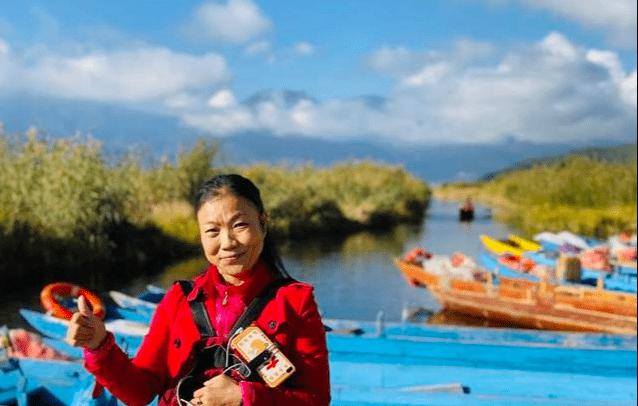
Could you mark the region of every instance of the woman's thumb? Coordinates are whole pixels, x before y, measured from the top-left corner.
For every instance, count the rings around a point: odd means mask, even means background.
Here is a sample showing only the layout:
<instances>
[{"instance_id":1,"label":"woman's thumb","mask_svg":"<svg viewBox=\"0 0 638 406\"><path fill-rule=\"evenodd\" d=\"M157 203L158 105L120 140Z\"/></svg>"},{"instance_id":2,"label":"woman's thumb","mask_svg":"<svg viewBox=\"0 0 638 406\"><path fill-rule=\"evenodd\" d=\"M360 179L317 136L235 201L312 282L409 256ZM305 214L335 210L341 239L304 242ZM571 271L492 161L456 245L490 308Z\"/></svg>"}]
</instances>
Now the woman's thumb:
<instances>
[{"instance_id":1,"label":"woman's thumb","mask_svg":"<svg viewBox=\"0 0 638 406\"><path fill-rule=\"evenodd\" d=\"M92 311L89 307L84 296L79 296L78 301L78 309L80 313L84 316L90 316L92 315Z\"/></svg>"}]
</instances>

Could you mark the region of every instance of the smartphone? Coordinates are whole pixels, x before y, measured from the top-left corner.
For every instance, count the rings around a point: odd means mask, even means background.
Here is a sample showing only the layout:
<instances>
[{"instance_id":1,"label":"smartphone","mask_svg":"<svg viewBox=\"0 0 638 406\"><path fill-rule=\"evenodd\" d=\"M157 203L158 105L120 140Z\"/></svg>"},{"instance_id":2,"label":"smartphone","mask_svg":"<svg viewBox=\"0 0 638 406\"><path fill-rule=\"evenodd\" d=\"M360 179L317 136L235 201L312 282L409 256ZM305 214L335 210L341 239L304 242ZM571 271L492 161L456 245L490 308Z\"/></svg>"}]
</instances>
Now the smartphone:
<instances>
[{"instance_id":1,"label":"smartphone","mask_svg":"<svg viewBox=\"0 0 638 406\"><path fill-rule=\"evenodd\" d=\"M263 363L257 368L257 372L269 387L274 388L278 386L294 373L296 369L286 356L281 351L277 345L269 339L263 331L257 326L251 325L235 336L231 341L232 347L239 353L246 363L250 362L256 357L267 350L271 353L270 358Z\"/></svg>"}]
</instances>

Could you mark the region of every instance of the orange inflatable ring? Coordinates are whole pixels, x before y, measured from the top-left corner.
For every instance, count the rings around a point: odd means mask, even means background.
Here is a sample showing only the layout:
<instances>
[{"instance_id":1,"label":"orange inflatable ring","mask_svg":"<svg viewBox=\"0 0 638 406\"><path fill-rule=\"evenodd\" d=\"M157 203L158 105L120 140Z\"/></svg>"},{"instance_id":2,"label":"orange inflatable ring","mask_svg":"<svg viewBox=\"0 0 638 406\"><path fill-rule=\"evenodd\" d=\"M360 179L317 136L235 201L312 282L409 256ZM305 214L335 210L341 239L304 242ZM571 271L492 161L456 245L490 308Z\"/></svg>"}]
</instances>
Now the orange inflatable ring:
<instances>
[{"instance_id":1,"label":"orange inflatable ring","mask_svg":"<svg viewBox=\"0 0 638 406\"><path fill-rule=\"evenodd\" d=\"M103 303L97 295L90 291L84 288L74 284L63 282L56 282L45 286L41 292L40 297L41 304L46 311L55 317L70 320L74 313L72 310L62 305L58 299L59 296L76 297L84 296L96 316L103 318L105 313L105 308Z\"/></svg>"}]
</instances>

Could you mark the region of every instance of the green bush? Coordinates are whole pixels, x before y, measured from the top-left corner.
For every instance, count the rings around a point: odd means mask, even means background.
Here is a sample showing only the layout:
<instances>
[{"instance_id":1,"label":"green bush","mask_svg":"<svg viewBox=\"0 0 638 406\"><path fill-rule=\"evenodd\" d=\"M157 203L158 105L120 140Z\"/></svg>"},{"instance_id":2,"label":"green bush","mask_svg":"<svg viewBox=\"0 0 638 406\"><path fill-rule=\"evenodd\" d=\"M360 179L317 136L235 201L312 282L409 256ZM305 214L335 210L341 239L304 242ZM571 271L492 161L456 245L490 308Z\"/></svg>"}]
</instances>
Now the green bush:
<instances>
[{"instance_id":1,"label":"green bush","mask_svg":"<svg viewBox=\"0 0 638 406\"><path fill-rule=\"evenodd\" d=\"M528 236L543 231L560 231L567 230L577 233L602 238L626 229L635 228L636 221L637 187L637 171L636 160L614 162L577 155L570 155L561 160L555 160L526 169L507 172L489 181L477 183L467 192L467 184L459 188L449 184L437 192L443 196L461 196L472 195L490 203L495 203L504 209L503 218Z\"/></svg>"},{"instance_id":2,"label":"green bush","mask_svg":"<svg viewBox=\"0 0 638 406\"><path fill-rule=\"evenodd\" d=\"M271 232L281 236L311 235L321 233L348 233L355 230L387 227L403 222L422 221L431 191L424 182L413 177L402 168L366 162L348 162L329 168L302 167L294 168L259 165L243 168L213 168L213 161L219 151L216 143L200 139L188 150L179 151L174 161L165 158L152 165L143 165L139 156L131 154L114 164L109 164L104 158L101 144L91 139L65 138L48 140L32 129L23 137L10 137L0 131L0 256L14 260L0 264L3 278L27 278L37 274L46 280L56 275L95 282L96 278L124 277L132 267L139 267L141 272L150 267L159 267L181 256L199 252L199 232L192 206L194 194L205 180L217 172L237 172L253 180L260 189L271 217Z\"/></svg>"}]
</instances>

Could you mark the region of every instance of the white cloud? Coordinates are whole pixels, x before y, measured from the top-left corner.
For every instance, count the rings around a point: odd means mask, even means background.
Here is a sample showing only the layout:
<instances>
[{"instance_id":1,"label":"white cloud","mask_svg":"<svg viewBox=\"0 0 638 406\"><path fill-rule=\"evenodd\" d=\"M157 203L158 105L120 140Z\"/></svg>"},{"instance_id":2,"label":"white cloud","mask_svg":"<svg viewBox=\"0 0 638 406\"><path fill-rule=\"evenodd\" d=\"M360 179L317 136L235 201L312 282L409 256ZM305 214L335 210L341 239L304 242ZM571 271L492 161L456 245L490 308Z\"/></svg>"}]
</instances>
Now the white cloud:
<instances>
[{"instance_id":1,"label":"white cloud","mask_svg":"<svg viewBox=\"0 0 638 406\"><path fill-rule=\"evenodd\" d=\"M315 51L315 46L312 44L306 41L300 41L302 42L295 43L292 48L293 48L293 52L297 54L297 55L306 56L313 54Z\"/></svg>"},{"instance_id":2,"label":"white cloud","mask_svg":"<svg viewBox=\"0 0 638 406\"><path fill-rule=\"evenodd\" d=\"M405 78L402 82L403 85L408 86L415 86L434 85L440 82L450 71L450 66L444 62L440 62L435 64L425 66L418 74Z\"/></svg>"},{"instance_id":3,"label":"white cloud","mask_svg":"<svg viewBox=\"0 0 638 406\"><path fill-rule=\"evenodd\" d=\"M257 42L253 43L246 47L245 52L247 55L251 55L270 54L272 49L272 45L271 45L270 41L264 40Z\"/></svg>"},{"instance_id":4,"label":"white cloud","mask_svg":"<svg viewBox=\"0 0 638 406\"><path fill-rule=\"evenodd\" d=\"M545 51L546 55L553 55L559 60L575 61L578 57L578 49L562 35L557 32L552 32L541 42L540 47Z\"/></svg>"},{"instance_id":5,"label":"white cloud","mask_svg":"<svg viewBox=\"0 0 638 406\"><path fill-rule=\"evenodd\" d=\"M224 57L214 54L195 56L176 53L166 48L145 48L132 51L124 51L108 53L93 53L78 57L68 57L52 54L46 55L35 61L20 67L20 82L17 86L33 92L68 98L75 98L102 101L119 101L136 102L161 97L169 97L187 89L200 88L218 84L228 80L230 76Z\"/></svg>"},{"instance_id":6,"label":"white cloud","mask_svg":"<svg viewBox=\"0 0 638 406\"><path fill-rule=\"evenodd\" d=\"M536 43L520 45L496 58L494 49L486 44L479 57L461 58L456 46L445 52L430 50L413 52L403 48L384 48L374 53L368 60L370 66L375 66L385 73L394 75L395 85L382 105L367 103L366 99L334 100L318 103L303 99L290 104L280 97L263 98L254 106L239 105L213 115L191 115L187 123L210 131L227 134L238 131L254 129L269 130L276 134L303 134L314 137L351 138L374 135L391 141L413 143L450 142L493 142L509 136L528 141L559 142L606 138L627 142L636 138L636 73L624 73L615 52L600 50L588 50L575 45L559 33L552 33ZM415 61L420 61L420 67L415 69Z\"/></svg>"},{"instance_id":7,"label":"white cloud","mask_svg":"<svg viewBox=\"0 0 638 406\"><path fill-rule=\"evenodd\" d=\"M222 89L215 94L208 100L207 105L212 108L217 109L225 109L233 106L237 104L237 100L233 92L227 89Z\"/></svg>"},{"instance_id":8,"label":"white cloud","mask_svg":"<svg viewBox=\"0 0 638 406\"><path fill-rule=\"evenodd\" d=\"M193 17L187 28L189 35L196 38L234 44L243 44L273 29L273 24L269 18L263 14L255 2L251 0L228 0L227 4L222 4L210 2L204 4L197 8Z\"/></svg>"},{"instance_id":9,"label":"white cloud","mask_svg":"<svg viewBox=\"0 0 638 406\"><path fill-rule=\"evenodd\" d=\"M609 39L613 44L636 49L637 15L638 9L636 0L509 0L484 0L490 3L500 5L516 1L521 2L531 8L549 11L577 22L587 28L598 28L608 31Z\"/></svg>"},{"instance_id":10,"label":"white cloud","mask_svg":"<svg viewBox=\"0 0 638 406\"><path fill-rule=\"evenodd\" d=\"M201 97L198 95L187 91L183 91L167 96L164 101L164 105L170 109L175 110L190 110L198 108L201 104Z\"/></svg>"},{"instance_id":11,"label":"white cloud","mask_svg":"<svg viewBox=\"0 0 638 406\"><path fill-rule=\"evenodd\" d=\"M0 57L7 57L11 50L11 48L8 43L0 38Z\"/></svg>"},{"instance_id":12,"label":"white cloud","mask_svg":"<svg viewBox=\"0 0 638 406\"><path fill-rule=\"evenodd\" d=\"M470 65L476 63L483 63L492 59L495 55L495 48L493 44L487 42L471 40L466 38L462 38L453 42L443 51L430 50L420 51L413 51L401 46L397 47L382 47L374 51L364 62L369 68L382 75L395 78L404 78L408 76L417 76L423 73L424 67L438 65L443 58L458 65Z\"/></svg>"},{"instance_id":13,"label":"white cloud","mask_svg":"<svg viewBox=\"0 0 638 406\"><path fill-rule=\"evenodd\" d=\"M621 85L621 97L627 104L632 105L635 109L637 106L637 71L635 71L627 77L623 81Z\"/></svg>"},{"instance_id":14,"label":"white cloud","mask_svg":"<svg viewBox=\"0 0 638 406\"><path fill-rule=\"evenodd\" d=\"M217 113L204 115L200 114L185 114L182 118L185 124L197 128L205 129L219 136L231 135L240 128L245 130L256 129L254 118L250 112L240 109L226 111L222 113Z\"/></svg>"},{"instance_id":15,"label":"white cloud","mask_svg":"<svg viewBox=\"0 0 638 406\"><path fill-rule=\"evenodd\" d=\"M373 52L371 56L366 59L366 65L378 73L392 77L397 77L409 74L415 74L418 70L422 68L425 63L431 62L437 59L437 55L430 52L413 52L404 47L383 47Z\"/></svg>"},{"instance_id":16,"label":"white cloud","mask_svg":"<svg viewBox=\"0 0 638 406\"><path fill-rule=\"evenodd\" d=\"M11 54L11 48L8 43L0 38L0 91L9 80L9 75L12 69Z\"/></svg>"}]
</instances>

